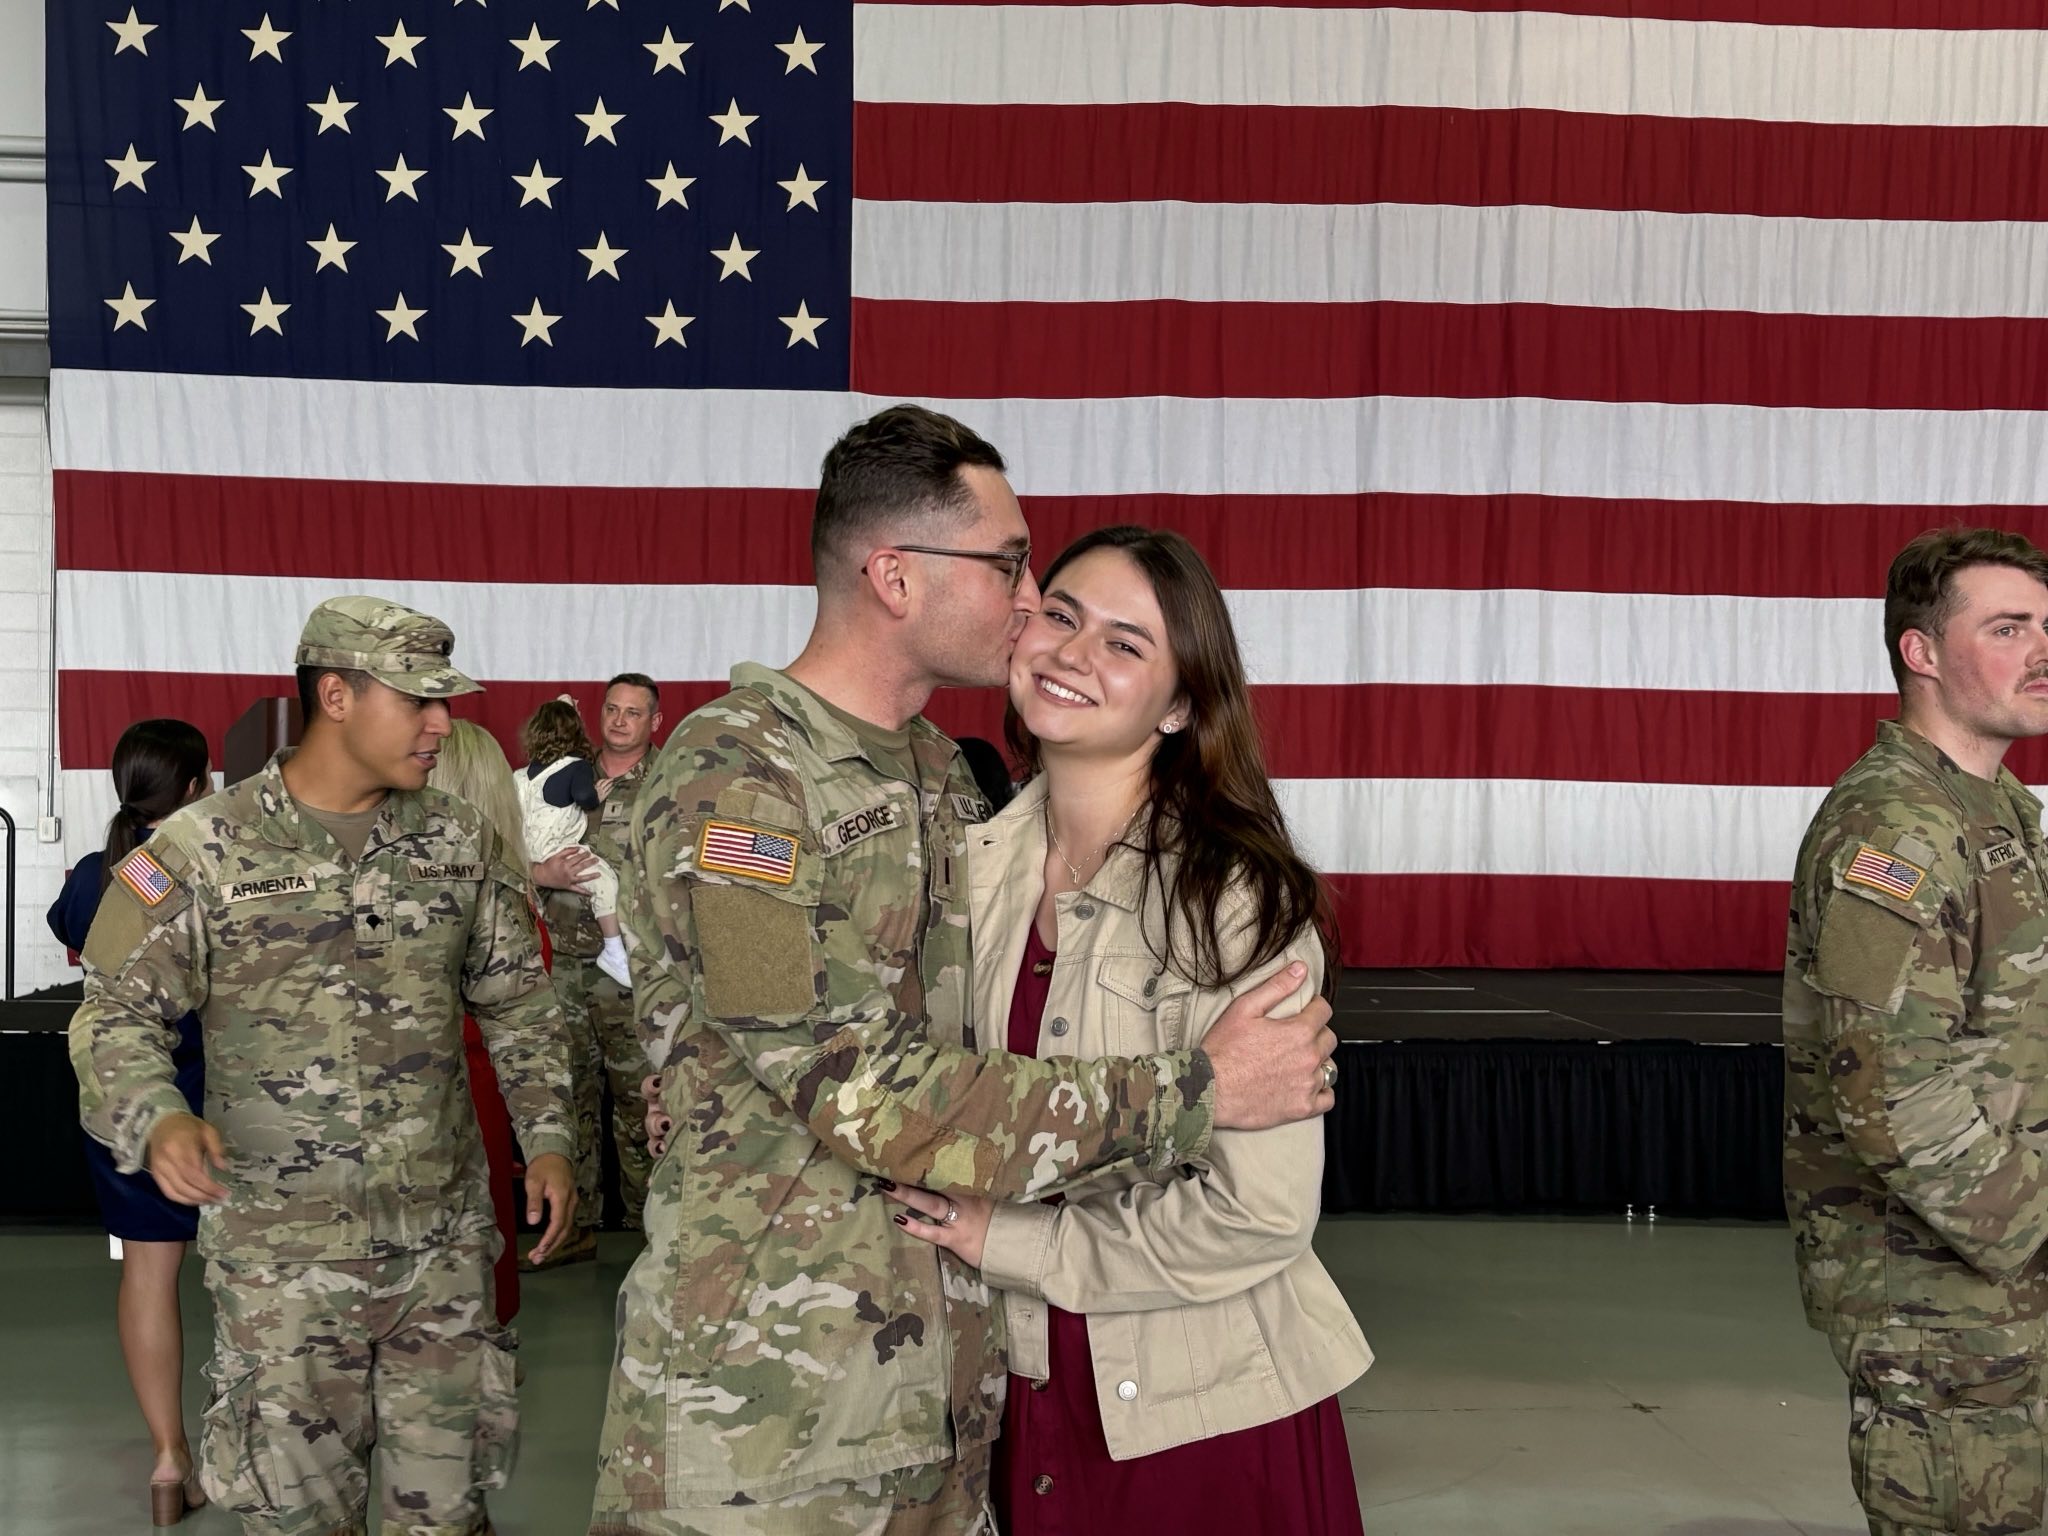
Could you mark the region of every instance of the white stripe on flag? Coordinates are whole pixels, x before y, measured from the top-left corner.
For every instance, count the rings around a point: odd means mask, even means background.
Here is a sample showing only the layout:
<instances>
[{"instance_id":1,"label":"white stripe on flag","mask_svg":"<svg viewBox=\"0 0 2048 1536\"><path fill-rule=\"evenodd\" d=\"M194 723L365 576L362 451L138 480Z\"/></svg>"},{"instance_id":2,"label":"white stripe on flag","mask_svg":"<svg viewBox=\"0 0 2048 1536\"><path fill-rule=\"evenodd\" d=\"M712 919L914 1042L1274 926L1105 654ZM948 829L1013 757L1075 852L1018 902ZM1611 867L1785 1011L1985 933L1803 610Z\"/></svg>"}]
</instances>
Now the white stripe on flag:
<instances>
[{"instance_id":1,"label":"white stripe on flag","mask_svg":"<svg viewBox=\"0 0 2048 1536\"><path fill-rule=\"evenodd\" d=\"M1282 780L1275 787L1308 858L1325 872L1403 874L1456 873L1577 875L1689 879L1784 880L1806 822L1825 791L1819 788L1744 788L1545 781L1400 779L1396 780ZM61 775L68 861L99 846L116 798L105 770L73 770Z\"/></svg>"},{"instance_id":2,"label":"white stripe on flag","mask_svg":"<svg viewBox=\"0 0 2048 1536\"><path fill-rule=\"evenodd\" d=\"M1805 827L1826 791L1818 787L1771 788L1519 780L1515 779L1283 780L1275 788L1308 860L1325 871L1379 874L1548 875L1700 880L1785 881Z\"/></svg>"},{"instance_id":3,"label":"white stripe on flag","mask_svg":"<svg viewBox=\"0 0 2048 1536\"><path fill-rule=\"evenodd\" d=\"M2048 223L1832 220L1520 206L1202 204L1182 202L1065 204L860 201L853 292L864 297L902 300L1072 302L1175 300L1206 302L1528 304L1880 316L2048 316Z\"/></svg>"},{"instance_id":4,"label":"white stripe on flag","mask_svg":"<svg viewBox=\"0 0 2048 1536\"><path fill-rule=\"evenodd\" d=\"M1891 688L1880 643L1881 606L1874 600L1496 590L1341 589L1337 590L1233 590L1227 594L1252 682L1263 684L1535 685L1584 688L1870 694ZM59 652L67 669L179 672L284 673L306 613L327 597L365 589L435 614L456 632L455 663L481 680L543 680L610 675L621 656L658 657L665 677L719 680L741 659L785 660L800 651L814 611L811 589L789 586L522 585L65 570L59 576Z\"/></svg>"},{"instance_id":5,"label":"white stripe on flag","mask_svg":"<svg viewBox=\"0 0 2048 1536\"><path fill-rule=\"evenodd\" d=\"M57 369L52 371L52 454L56 468L373 481L520 485L814 487L823 453L847 426L886 403L840 392L582 389L455 385Z\"/></svg>"},{"instance_id":6,"label":"white stripe on flag","mask_svg":"<svg viewBox=\"0 0 2048 1536\"><path fill-rule=\"evenodd\" d=\"M266 674L287 672L307 612L330 597L368 590L447 621L456 636L454 663L478 679L547 680L612 674L621 655L658 659L666 677L721 679L737 661L759 658L784 661L800 652L815 610L810 588L730 586L520 585L448 582L65 570L58 572L58 652L66 669L136 669L139 658L150 671Z\"/></svg>"},{"instance_id":7,"label":"white stripe on flag","mask_svg":"<svg viewBox=\"0 0 2048 1536\"><path fill-rule=\"evenodd\" d=\"M859 5L855 9L854 95L861 101L1066 104L1144 101L1330 107L1393 105L1469 109L1532 108L1587 113L1806 122L1948 125L2048 124L2048 32L1808 27L1516 12L1278 8L1196 5Z\"/></svg>"},{"instance_id":8,"label":"white stripe on flag","mask_svg":"<svg viewBox=\"0 0 2048 1536\"><path fill-rule=\"evenodd\" d=\"M1309 400L1142 397L1121 400L932 400L988 436L1008 457L1024 494L1399 492L1953 505L2048 504L2048 414L2017 411L1883 411L1529 399L1372 398ZM824 451L847 424L892 400L830 393L553 390L55 370L52 451L56 468L355 480L554 485L811 487Z\"/></svg>"}]
</instances>

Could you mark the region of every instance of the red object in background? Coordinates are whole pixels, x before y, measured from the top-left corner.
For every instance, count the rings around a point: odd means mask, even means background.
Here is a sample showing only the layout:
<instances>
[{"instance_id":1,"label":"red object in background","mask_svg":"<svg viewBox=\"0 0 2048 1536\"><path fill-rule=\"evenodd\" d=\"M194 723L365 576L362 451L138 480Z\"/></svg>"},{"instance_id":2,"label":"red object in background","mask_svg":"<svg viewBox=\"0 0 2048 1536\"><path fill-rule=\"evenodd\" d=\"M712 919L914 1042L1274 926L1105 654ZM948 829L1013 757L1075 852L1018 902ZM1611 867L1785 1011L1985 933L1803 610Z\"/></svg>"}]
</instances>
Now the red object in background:
<instances>
[{"instance_id":1,"label":"red object in background","mask_svg":"<svg viewBox=\"0 0 2048 1536\"><path fill-rule=\"evenodd\" d=\"M504 1243L494 1267L493 1280L498 1322L509 1324L520 1308L517 1242L519 1238L519 1179L524 1167L515 1158L511 1121L488 1052L474 1018L465 1014L463 1030L469 1085L485 1147L494 1215ZM552 973L552 950L546 927L536 919L544 967Z\"/></svg>"},{"instance_id":2,"label":"red object in background","mask_svg":"<svg viewBox=\"0 0 2048 1536\"><path fill-rule=\"evenodd\" d=\"M518 1216L515 1191L517 1174L510 1118L488 1053L474 1018L465 1014L463 1032L470 1090L487 1156L492 1204L504 1245L493 1270L496 1311L500 1323L510 1323L520 1305L517 1264Z\"/></svg>"}]
</instances>

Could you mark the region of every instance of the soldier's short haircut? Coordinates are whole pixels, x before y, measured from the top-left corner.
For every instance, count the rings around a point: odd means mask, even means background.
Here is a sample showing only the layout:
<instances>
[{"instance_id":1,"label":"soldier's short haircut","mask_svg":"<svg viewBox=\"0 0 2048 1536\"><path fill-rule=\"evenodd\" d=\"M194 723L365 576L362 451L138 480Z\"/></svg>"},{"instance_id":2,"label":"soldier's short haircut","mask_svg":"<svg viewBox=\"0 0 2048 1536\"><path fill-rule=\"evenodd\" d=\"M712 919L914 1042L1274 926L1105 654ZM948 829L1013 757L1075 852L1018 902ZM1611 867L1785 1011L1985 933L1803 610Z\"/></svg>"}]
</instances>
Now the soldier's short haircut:
<instances>
[{"instance_id":1,"label":"soldier's short haircut","mask_svg":"<svg viewBox=\"0 0 2048 1536\"><path fill-rule=\"evenodd\" d=\"M2019 570L2048 586L2048 555L2018 533L1988 528L1950 527L1927 531L1914 539L1895 556L1888 573L1884 606L1885 638L1895 682L1902 692L1909 674L1901 655L1900 640L1909 629L1939 637L1961 604L1954 582L1958 573L1973 566L1998 565Z\"/></svg>"},{"instance_id":2,"label":"soldier's short haircut","mask_svg":"<svg viewBox=\"0 0 2048 1536\"><path fill-rule=\"evenodd\" d=\"M814 565L821 575L832 556L867 552L862 546L907 517L925 517L963 527L974 521L976 502L960 471L972 465L1002 471L1007 467L998 449L953 417L906 403L882 411L850 428L824 457L814 512L811 543Z\"/></svg>"},{"instance_id":3,"label":"soldier's short haircut","mask_svg":"<svg viewBox=\"0 0 2048 1536\"><path fill-rule=\"evenodd\" d=\"M329 674L342 678L354 696L360 697L374 680L366 671L329 666L307 665L296 668L296 684L302 719L302 730L324 716L317 697L318 680Z\"/></svg>"},{"instance_id":4,"label":"soldier's short haircut","mask_svg":"<svg viewBox=\"0 0 2048 1536\"><path fill-rule=\"evenodd\" d=\"M621 672L606 683L606 693L618 686L630 686L647 690L655 708L658 712L660 701L659 689L654 680L641 672Z\"/></svg>"}]
</instances>

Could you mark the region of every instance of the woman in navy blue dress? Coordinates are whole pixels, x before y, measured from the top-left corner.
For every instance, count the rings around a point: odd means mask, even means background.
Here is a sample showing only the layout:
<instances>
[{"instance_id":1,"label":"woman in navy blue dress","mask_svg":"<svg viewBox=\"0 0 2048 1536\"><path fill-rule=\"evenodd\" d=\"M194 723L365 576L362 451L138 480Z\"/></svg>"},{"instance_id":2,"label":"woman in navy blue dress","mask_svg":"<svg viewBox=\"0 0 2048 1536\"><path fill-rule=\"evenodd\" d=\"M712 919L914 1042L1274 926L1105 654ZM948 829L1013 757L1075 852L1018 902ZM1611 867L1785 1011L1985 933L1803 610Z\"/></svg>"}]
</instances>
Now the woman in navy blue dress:
<instances>
[{"instance_id":1,"label":"woman in navy blue dress","mask_svg":"<svg viewBox=\"0 0 2048 1536\"><path fill-rule=\"evenodd\" d=\"M154 1443L155 1462L150 1491L154 1522L168 1525L205 1502L197 1481L182 1416L183 1348L178 1279L186 1247L195 1237L198 1211L163 1196L150 1173L120 1174L108 1149L89 1137L84 1140L89 1170L108 1233L122 1242L123 1260L117 1307L119 1334L131 1383ZM204 735L182 720L159 719L136 722L124 732L114 750L112 773L121 804L108 828L105 850L81 858L48 915L51 930L72 950L82 950L112 872L169 813L211 791L209 756ZM203 1113L203 1065L198 1018L189 1014L179 1022L173 1058L178 1086L195 1115Z\"/></svg>"}]
</instances>

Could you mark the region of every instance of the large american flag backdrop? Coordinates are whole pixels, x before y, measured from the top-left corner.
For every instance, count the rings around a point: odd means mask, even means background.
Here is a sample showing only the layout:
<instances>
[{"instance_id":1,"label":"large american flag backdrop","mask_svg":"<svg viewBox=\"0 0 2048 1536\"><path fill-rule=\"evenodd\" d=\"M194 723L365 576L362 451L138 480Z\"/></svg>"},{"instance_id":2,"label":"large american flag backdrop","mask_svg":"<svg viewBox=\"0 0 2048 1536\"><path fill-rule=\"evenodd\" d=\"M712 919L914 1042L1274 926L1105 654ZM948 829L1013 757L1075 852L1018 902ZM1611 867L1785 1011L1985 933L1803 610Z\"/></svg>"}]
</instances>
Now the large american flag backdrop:
<instances>
[{"instance_id":1,"label":"large american flag backdrop","mask_svg":"<svg viewBox=\"0 0 2048 1536\"><path fill-rule=\"evenodd\" d=\"M1558 0L1546 7L851 4L820 0L233 0L50 0L49 174L62 755L74 842L96 837L111 744L130 718L175 713L219 735L255 694L280 691L300 619L324 595L373 588L447 617L488 692L475 713L506 738L538 699L633 666L661 677L670 718L715 692L733 660L793 656L808 624L808 498L822 450L850 420L896 398L928 399L984 430L1009 456L1041 551L1108 521L1166 522L1194 537L1232 597L1285 805L1339 894L1352 963L1740 967L1776 964L1790 857L1810 808L1891 707L1875 597L1891 552L1921 528L1964 518L2048 530L2048 33L2035 0ZM993 735L996 699L941 698L943 724Z\"/></svg>"}]
</instances>

